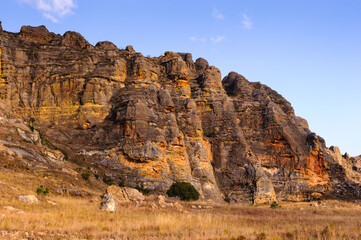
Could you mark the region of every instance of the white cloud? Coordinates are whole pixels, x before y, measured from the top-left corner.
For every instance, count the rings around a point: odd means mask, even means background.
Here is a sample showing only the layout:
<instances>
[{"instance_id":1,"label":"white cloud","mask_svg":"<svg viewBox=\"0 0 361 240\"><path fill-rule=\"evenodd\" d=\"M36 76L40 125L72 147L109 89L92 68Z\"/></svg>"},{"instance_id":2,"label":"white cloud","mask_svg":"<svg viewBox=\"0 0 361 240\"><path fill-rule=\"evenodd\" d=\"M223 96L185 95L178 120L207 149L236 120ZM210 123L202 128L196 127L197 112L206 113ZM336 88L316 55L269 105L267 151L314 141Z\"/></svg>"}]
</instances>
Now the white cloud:
<instances>
[{"instance_id":1,"label":"white cloud","mask_svg":"<svg viewBox=\"0 0 361 240\"><path fill-rule=\"evenodd\" d=\"M212 14L213 17L217 19L222 20L224 19L224 15L220 13L218 9L214 8Z\"/></svg>"},{"instance_id":2,"label":"white cloud","mask_svg":"<svg viewBox=\"0 0 361 240\"><path fill-rule=\"evenodd\" d=\"M245 14L243 14L243 22L242 20L243 25L247 30L251 30L253 27L253 23L249 17Z\"/></svg>"},{"instance_id":3,"label":"white cloud","mask_svg":"<svg viewBox=\"0 0 361 240\"><path fill-rule=\"evenodd\" d=\"M206 38L199 38L194 36L190 36L192 37L189 37L189 40L193 42L204 42L202 43L206 42Z\"/></svg>"},{"instance_id":4,"label":"white cloud","mask_svg":"<svg viewBox=\"0 0 361 240\"><path fill-rule=\"evenodd\" d=\"M52 15L48 13L43 13L44 17L54 22L55 23L59 22L57 21L59 20Z\"/></svg>"},{"instance_id":5,"label":"white cloud","mask_svg":"<svg viewBox=\"0 0 361 240\"><path fill-rule=\"evenodd\" d=\"M68 15L74 14L75 13L71 10L75 8L76 8L76 4L74 1L76 0L18 0L18 1L26 3L34 7L40 11L47 19L49 19L54 22L58 22L59 18L62 18Z\"/></svg>"},{"instance_id":6,"label":"white cloud","mask_svg":"<svg viewBox=\"0 0 361 240\"><path fill-rule=\"evenodd\" d=\"M226 40L226 36L222 35L223 36L219 35L215 36L217 37L211 37L210 40L214 43L218 43L222 42Z\"/></svg>"}]
</instances>

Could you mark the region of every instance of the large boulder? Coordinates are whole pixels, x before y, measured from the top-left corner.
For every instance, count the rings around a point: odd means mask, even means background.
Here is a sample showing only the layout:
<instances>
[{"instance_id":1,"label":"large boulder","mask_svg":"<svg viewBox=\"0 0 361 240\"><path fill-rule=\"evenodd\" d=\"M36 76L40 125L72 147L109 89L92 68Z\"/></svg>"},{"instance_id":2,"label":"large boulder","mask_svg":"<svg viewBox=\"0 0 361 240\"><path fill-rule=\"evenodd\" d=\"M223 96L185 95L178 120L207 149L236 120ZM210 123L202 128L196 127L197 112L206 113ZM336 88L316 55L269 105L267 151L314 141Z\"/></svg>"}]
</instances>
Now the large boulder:
<instances>
[{"instance_id":1,"label":"large boulder","mask_svg":"<svg viewBox=\"0 0 361 240\"><path fill-rule=\"evenodd\" d=\"M137 189L126 187L119 187L115 185L110 185L106 190L106 194L112 194L116 203L119 204L127 203L132 202L142 201L145 199L144 195L137 190Z\"/></svg>"},{"instance_id":2,"label":"large boulder","mask_svg":"<svg viewBox=\"0 0 361 240\"><path fill-rule=\"evenodd\" d=\"M37 196L31 195L20 195L18 198L20 201L31 204L36 203L40 203L40 201L35 197Z\"/></svg>"},{"instance_id":3,"label":"large boulder","mask_svg":"<svg viewBox=\"0 0 361 240\"><path fill-rule=\"evenodd\" d=\"M107 211L114 212L117 210L117 206L113 196L112 194L107 194L109 193L102 195L102 200L101 202L100 209Z\"/></svg>"},{"instance_id":4,"label":"large boulder","mask_svg":"<svg viewBox=\"0 0 361 240\"><path fill-rule=\"evenodd\" d=\"M254 203L255 205L264 204L269 204L273 202L277 202L276 195L272 183L268 177L264 176L261 176L256 182L256 190L254 194Z\"/></svg>"}]
</instances>

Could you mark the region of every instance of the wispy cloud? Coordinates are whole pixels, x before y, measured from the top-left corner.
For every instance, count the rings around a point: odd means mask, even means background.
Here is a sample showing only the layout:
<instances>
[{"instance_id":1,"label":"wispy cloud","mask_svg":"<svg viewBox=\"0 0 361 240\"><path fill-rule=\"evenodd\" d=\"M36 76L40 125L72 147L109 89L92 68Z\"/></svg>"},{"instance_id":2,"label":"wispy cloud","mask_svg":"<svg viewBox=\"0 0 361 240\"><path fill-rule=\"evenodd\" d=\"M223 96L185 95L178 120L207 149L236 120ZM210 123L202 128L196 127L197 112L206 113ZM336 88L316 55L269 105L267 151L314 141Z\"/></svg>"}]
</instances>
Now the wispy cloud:
<instances>
[{"instance_id":1,"label":"wispy cloud","mask_svg":"<svg viewBox=\"0 0 361 240\"><path fill-rule=\"evenodd\" d=\"M243 22L242 20L243 25L247 30L251 30L253 27L253 23L247 14L244 13L243 16Z\"/></svg>"},{"instance_id":2,"label":"wispy cloud","mask_svg":"<svg viewBox=\"0 0 361 240\"><path fill-rule=\"evenodd\" d=\"M74 14L73 9L77 7L76 6L75 0L17 0L20 2L26 3L34 7L40 11L41 13L42 11L43 16L50 20L54 22L58 22L60 18L62 18L68 15Z\"/></svg>"},{"instance_id":3,"label":"wispy cloud","mask_svg":"<svg viewBox=\"0 0 361 240\"><path fill-rule=\"evenodd\" d=\"M222 35L218 35L215 37L211 37L210 40L214 43L218 43L222 42L226 40L226 36Z\"/></svg>"},{"instance_id":4,"label":"wispy cloud","mask_svg":"<svg viewBox=\"0 0 361 240\"><path fill-rule=\"evenodd\" d=\"M212 12L212 16L217 19L222 20L224 19L224 15L221 13L220 12L218 9L214 8Z\"/></svg>"},{"instance_id":5,"label":"wispy cloud","mask_svg":"<svg viewBox=\"0 0 361 240\"><path fill-rule=\"evenodd\" d=\"M193 36L189 37L189 40L193 42L203 42L203 43L207 41L206 38L201 38Z\"/></svg>"}]
</instances>

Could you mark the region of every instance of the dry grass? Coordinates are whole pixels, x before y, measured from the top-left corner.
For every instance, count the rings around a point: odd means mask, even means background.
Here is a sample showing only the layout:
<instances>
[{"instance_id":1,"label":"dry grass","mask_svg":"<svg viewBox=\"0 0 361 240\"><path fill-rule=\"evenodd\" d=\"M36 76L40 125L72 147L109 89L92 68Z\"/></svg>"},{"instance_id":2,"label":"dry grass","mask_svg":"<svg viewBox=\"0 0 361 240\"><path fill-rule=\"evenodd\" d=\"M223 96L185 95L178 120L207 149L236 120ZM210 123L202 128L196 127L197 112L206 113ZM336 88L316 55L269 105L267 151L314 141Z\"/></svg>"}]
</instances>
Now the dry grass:
<instances>
[{"instance_id":1,"label":"dry grass","mask_svg":"<svg viewBox=\"0 0 361 240\"><path fill-rule=\"evenodd\" d=\"M16 232L20 238L32 232L40 239L178 239L314 239L361 239L361 208L358 204L330 201L316 208L311 206L307 203L285 204L279 209L272 209L267 206L257 207L244 205L240 206L229 205L216 207L212 209L191 209L189 203L186 207L188 212L184 213L171 209L152 209L148 207L125 207L114 213L110 213L99 210L99 199L79 198L51 195L43 199L42 203L29 205L18 201L16 197L20 192L33 193L40 180L35 177L18 173L0 172L0 188L1 192L0 205L0 231L12 233ZM11 206L24 212L20 214L15 210L6 210L4 206ZM47 200L55 201L56 205L49 204Z\"/></svg>"}]
</instances>

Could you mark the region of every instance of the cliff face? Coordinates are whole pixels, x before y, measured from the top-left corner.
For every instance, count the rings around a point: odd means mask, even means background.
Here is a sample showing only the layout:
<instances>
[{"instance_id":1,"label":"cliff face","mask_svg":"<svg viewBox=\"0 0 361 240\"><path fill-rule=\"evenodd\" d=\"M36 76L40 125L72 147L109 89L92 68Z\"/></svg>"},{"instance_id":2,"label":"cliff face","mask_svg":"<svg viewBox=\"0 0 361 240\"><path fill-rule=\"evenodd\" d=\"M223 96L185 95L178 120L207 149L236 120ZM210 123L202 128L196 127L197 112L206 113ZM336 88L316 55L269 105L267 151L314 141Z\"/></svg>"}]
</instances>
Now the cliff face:
<instances>
[{"instance_id":1,"label":"cliff face","mask_svg":"<svg viewBox=\"0 0 361 240\"><path fill-rule=\"evenodd\" d=\"M232 72L222 80L220 71L202 58L192 61L192 54L168 52L157 58L144 57L130 46L123 50L108 42L99 42L93 47L79 33L66 32L63 36L51 33L43 26L35 27L24 26L18 34L0 30L0 100L18 116L38 130L49 145L61 150L70 160L88 165L98 174L129 185L141 185L156 191L165 191L172 182L182 180L192 182L205 198L220 200L226 195L233 201L251 201L263 203L279 200L301 201L311 199L317 192L327 196L336 196L337 191L351 191L353 196L361 196L355 182L360 173L358 161L338 155L335 150L326 148L324 140L309 130L306 120L296 117L290 103L275 91L264 85L250 82L240 75ZM344 186L344 190L335 189L337 184Z\"/></svg>"}]
</instances>

